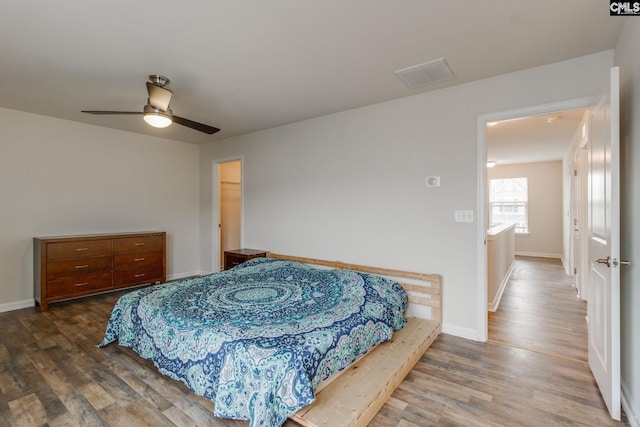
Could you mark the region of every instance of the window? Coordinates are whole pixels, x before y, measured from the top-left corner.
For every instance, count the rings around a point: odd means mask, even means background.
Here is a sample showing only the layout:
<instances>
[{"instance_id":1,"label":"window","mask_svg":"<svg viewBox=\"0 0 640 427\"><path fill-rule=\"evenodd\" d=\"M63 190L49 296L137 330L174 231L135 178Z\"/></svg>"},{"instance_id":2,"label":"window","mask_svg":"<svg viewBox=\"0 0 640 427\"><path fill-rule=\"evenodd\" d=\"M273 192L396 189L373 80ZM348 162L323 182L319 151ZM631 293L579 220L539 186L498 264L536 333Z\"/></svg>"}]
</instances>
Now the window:
<instances>
[{"instance_id":1,"label":"window","mask_svg":"<svg viewBox=\"0 0 640 427\"><path fill-rule=\"evenodd\" d=\"M526 176L518 178L490 179L490 205L489 214L491 227L506 223L516 223L515 233L528 233L528 184Z\"/></svg>"}]
</instances>

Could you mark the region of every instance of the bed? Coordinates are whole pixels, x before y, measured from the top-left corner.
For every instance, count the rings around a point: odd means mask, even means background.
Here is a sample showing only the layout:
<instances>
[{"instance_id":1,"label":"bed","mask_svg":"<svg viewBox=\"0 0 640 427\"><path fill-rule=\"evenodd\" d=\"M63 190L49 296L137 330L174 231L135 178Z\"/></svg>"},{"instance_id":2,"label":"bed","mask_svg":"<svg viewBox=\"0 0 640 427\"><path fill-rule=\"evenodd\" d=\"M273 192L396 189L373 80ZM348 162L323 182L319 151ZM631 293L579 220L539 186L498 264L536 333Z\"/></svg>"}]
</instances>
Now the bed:
<instances>
[{"instance_id":1,"label":"bed","mask_svg":"<svg viewBox=\"0 0 640 427\"><path fill-rule=\"evenodd\" d=\"M371 419L430 344L440 332L440 293L439 276L378 269L311 259L270 254L270 258L257 258L226 271L207 276L137 290L121 297L114 307L101 347L117 341L155 364L161 373L184 383L193 391L214 401L215 415L233 419L248 419L251 426L280 426L289 417L306 426L334 425L364 425ZM405 312L432 319L405 318ZM403 284L382 275L405 278Z\"/></svg>"}]
</instances>

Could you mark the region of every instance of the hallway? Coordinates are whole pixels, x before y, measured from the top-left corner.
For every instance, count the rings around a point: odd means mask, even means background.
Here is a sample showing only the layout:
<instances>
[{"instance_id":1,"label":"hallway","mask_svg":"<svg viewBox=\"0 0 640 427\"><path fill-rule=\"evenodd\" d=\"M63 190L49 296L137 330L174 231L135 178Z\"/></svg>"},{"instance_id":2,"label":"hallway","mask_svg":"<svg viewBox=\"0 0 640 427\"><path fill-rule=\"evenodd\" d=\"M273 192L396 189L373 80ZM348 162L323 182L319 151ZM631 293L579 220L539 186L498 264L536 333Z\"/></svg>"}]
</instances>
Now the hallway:
<instances>
[{"instance_id":1,"label":"hallway","mask_svg":"<svg viewBox=\"0 0 640 427\"><path fill-rule=\"evenodd\" d=\"M507 345L558 357L566 358L587 363L587 303L578 298L574 284L575 278L566 274L561 261L557 259L526 257L516 257L516 263L503 295L497 312L489 314L489 342Z\"/></svg>"}]
</instances>

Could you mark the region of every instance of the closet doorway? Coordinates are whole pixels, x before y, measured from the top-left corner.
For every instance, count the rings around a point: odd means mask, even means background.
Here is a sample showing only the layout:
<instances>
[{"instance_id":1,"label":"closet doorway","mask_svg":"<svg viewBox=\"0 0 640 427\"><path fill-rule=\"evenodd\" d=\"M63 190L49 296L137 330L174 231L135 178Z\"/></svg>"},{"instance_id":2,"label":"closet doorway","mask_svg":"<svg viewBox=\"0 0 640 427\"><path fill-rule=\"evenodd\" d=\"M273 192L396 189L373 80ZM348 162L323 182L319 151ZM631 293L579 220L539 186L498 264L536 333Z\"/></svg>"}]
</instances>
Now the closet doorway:
<instances>
[{"instance_id":1,"label":"closet doorway","mask_svg":"<svg viewBox=\"0 0 640 427\"><path fill-rule=\"evenodd\" d=\"M219 242L220 244L217 259L219 270L223 270L224 258L224 251L241 248L241 229L242 207L242 181L241 160L235 160L218 164L219 172L219 186L218 190L219 198Z\"/></svg>"}]
</instances>

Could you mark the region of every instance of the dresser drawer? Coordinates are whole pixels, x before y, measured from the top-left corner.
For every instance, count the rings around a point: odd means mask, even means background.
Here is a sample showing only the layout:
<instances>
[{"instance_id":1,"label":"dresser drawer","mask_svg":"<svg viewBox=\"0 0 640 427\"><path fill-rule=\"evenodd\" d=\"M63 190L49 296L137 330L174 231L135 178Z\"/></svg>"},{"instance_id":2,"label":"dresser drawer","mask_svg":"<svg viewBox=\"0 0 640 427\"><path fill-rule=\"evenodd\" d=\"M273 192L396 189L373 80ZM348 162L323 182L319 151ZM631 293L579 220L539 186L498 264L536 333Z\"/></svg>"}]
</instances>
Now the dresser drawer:
<instances>
[{"instance_id":1,"label":"dresser drawer","mask_svg":"<svg viewBox=\"0 0 640 427\"><path fill-rule=\"evenodd\" d=\"M81 275L100 272L109 272L112 267L112 260L111 256L102 256L98 257L93 257L72 259L57 261L53 261L46 264L46 274L47 280L59 279L65 277Z\"/></svg>"},{"instance_id":2,"label":"dresser drawer","mask_svg":"<svg viewBox=\"0 0 640 427\"><path fill-rule=\"evenodd\" d=\"M251 259L246 256L233 254L229 254L227 253L224 257L224 267L225 269L229 269L247 261Z\"/></svg>"},{"instance_id":3,"label":"dresser drawer","mask_svg":"<svg viewBox=\"0 0 640 427\"><path fill-rule=\"evenodd\" d=\"M76 258L82 257L105 256L111 255L112 247L112 239L106 239L104 240L95 240L75 241L65 242L47 243L46 254L48 261Z\"/></svg>"},{"instance_id":4,"label":"dresser drawer","mask_svg":"<svg viewBox=\"0 0 640 427\"><path fill-rule=\"evenodd\" d=\"M47 298L56 297L62 297L71 296L88 291L105 290L111 289L112 275L110 271L105 273L89 274L55 280L51 280L47 282L46 295Z\"/></svg>"},{"instance_id":5,"label":"dresser drawer","mask_svg":"<svg viewBox=\"0 0 640 427\"><path fill-rule=\"evenodd\" d=\"M164 237L161 235L152 235L148 236L145 236L126 238L113 239L113 254L120 254L144 252L161 251L163 248Z\"/></svg>"},{"instance_id":6,"label":"dresser drawer","mask_svg":"<svg viewBox=\"0 0 640 427\"><path fill-rule=\"evenodd\" d=\"M224 251L224 269L226 270L236 266L257 257L266 257L268 251L264 251L252 249L240 249L236 250Z\"/></svg>"},{"instance_id":7,"label":"dresser drawer","mask_svg":"<svg viewBox=\"0 0 640 427\"><path fill-rule=\"evenodd\" d=\"M158 281L164 281L163 270L162 264L154 265L127 270L113 271L113 284L114 288L124 287L133 285L149 283L154 283Z\"/></svg>"},{"instance_id":8,"label":"dresser drawer","mask_svg":"<svg viewBox=\"0 0 640 427\"><path fill-rule=\"evenodd\" d=\"M156 252L130 253L128 254L115 255L113 269L116 270L126 270L134 268L144 267L156 264L162 264L163 258L163 254L160 250Z\"/></svg>"}]
</instances>

